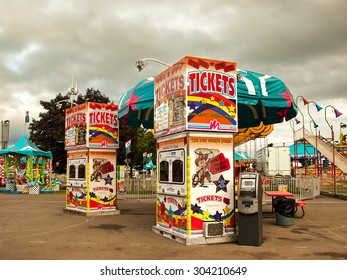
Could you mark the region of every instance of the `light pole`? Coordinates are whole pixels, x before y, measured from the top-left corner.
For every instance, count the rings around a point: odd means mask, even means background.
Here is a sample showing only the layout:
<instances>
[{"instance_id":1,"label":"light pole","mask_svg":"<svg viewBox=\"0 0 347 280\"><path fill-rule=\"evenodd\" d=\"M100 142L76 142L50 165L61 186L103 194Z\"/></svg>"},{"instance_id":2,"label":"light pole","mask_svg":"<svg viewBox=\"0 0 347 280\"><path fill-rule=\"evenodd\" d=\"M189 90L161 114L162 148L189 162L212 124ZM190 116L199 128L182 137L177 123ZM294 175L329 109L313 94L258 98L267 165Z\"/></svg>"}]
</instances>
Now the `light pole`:
<instances>
[{"instance_id":1,"label":"light pole","mask_svg":"<svg viewBox=\"0 0 347 280\"><path fill-rule=\"evenodd\" d=\"M166 66L169 67L173 65L171 65L156 59L152 58L145 58L138 60L135 64L135 65L139 72L143 70L143 69L147 64L146 60L147 61L153 61Z\"/></svg>"},{"instance_id":2,"label":"light pole","mask_svg":"<svg viewBox=\"0 0 347 280\"><path fill-rule=\"evenodd\" d=\"M77 98L78 92L77 85L76 83L76 88L72 87L74 86L72 84L71 87L68 91L68 94L71 107L73 106L73 104L77 105L74 102L76 96Z\"/></svg>"},{"instance_id":3,"label":"light pole","mask_svg":"<svg viewBox=\"0 0 347 280\"><path fill-rule=\"evenodd\" d=\"M327 119L326 112L327 108L330 107L333 109L335 114L336 118L342 115L342 113L338 111L335 107L331 105L327 105L325 108L325 119L331 131L332 139L332 157L333 159L331 168L332 174L334 194L335 195L337 194L336 185L336 177L335 158L335 151L334 134L333 125L330 125L330 124Z\"/></svg>"},{"instance_id":4,"label":"light pole","mask_svg":"<svg viewBox=\"0 0 347 280\"><path fill-rule=\"evenodd\" d=\"M77 97L78 93L77 85L76 83L76 88L73 87L73 85L72 83L71 86L68 90L67 94L68 98L68 100L63 100L56 102L57 107L60 109L62 107L62 103L69 103L71 109L73 106L74 105L78 105L78 104L74 102L76 97ZM73 83L73 81L71 82Z\"/></svg>"},{"instance_id":5,"label":"light pole","mask_svg":"<svg viewBox=\"0 0 347 280\"><path fill-rule=\"evenodd\" d=\"M340 145L343 145L344 143L344 136L342 132L342 129L345 129L347 126L345 123L341 122L340 125Z\"/></svg>"},{"instance_id":6,"label":"light pole","mask_svg":"<svg viewBox=\"0 0 347 280\"><path fill-rule=\"evenodd\" d=\"M295 125L293 119L290 120L290 125L292 129L293 133L293 137L294 151L294 177L296 177L296 175L298 167L298 144L296 140L295 133ZM298 124L301 122L299 120L295 118L295 123Z\"/></svg>"},{"instance_id":7,"label":"light pole","mask_svg":"<svg viewBox=\"0 0 347 280\"><path fill-rule=\"evenodd\" d=\"M1 149L6 149L9 139L9 131L10 121L8 120L4 120L6 121L1 121Z\"/></svg>"},{"instance_id":8,"label":"light pole","mask_svg":"<svg viewBox=\"0 0 347 280\"><path fill-rule=\"evenodd\" d=\"M319 171L318 173L318 152L317 148L318 144L317 133L317 129L318 125L314 120L311 114L310 113L310 106L308 106L312 103L315 104L317 111L318 112L322 110L323 108L317 104L317 103L313 101L310 101L306 104L308 109L308 114L310 117L314 126L315 130L315 143L316 141L315 150L315 159L316 157L315 164L315 170L318 176ZM311 122L310 124L310 129L311 127Z\"/></svg>"},{"instance_id":9,"label":"light pole","mask_svg":"<svg viewBox=\"0 0 347 280\"><path fill-rule=\"evenodd\" d=\"M304 172L306 176L306 150L305 131L305 122L304 115L298 105L298 99L301 98L305 106L308 102L303 96L300 95L296 97L296 101L295 103L296 107L300 113L302 117L302 127L303 133L302 137L304 146Z\"/></svg>"},{"instance_id":10,"label":"light pole","mask_svg":"<svg viewBox=\"0 0 347 280\"><path fill-rule=\"evenodd\" d=\"M308 114L310 117L314 125L315 131L315 136L317 136L317 129L318 125L314 120L311 114L310 113L310 106L308 106L312 103L315 104L317 111L318 112L322 110L323 108L317 104L317 103L313 101L309 101L306 105L305 103L306 106L307 104Z\"/></svg>"},{"instance_id":11,"label":"light pole","mask_svg":"<svg viewBox=\"0 0 347 280\"><path fill-rule=\"evenodd\" d=\"M298 105L298 99L301 98L304 104L304 105L308 104L308 101L302 96L300 95L296 97L295 105L298 110L300 113L302 117L303 128L304 130L304 115L301 110L299 106Z\"/></svg>"},{"instance_id":12,"label":"light pole","mask_svg":"<svg viewBox=\"0 0 347 280\"><path fill-rule=\"evenodd\" d=\"M73 104L74 106L78 105L78 104L70 100L62 100L57 102L56 103L56 104L59 110L62 106L62 103L69 103L71 108Z\"/></svg>"}]
</instances>

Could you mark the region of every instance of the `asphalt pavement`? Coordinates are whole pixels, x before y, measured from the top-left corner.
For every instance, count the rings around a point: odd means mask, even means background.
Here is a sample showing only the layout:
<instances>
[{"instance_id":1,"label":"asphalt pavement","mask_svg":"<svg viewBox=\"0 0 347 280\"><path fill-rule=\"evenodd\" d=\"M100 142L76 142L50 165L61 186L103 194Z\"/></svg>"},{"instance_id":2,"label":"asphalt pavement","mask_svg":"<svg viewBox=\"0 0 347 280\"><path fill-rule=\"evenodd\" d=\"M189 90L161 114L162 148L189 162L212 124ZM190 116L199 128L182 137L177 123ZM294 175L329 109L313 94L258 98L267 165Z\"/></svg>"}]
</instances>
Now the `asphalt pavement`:
<instances>
[{"instance_id":1,"label":"asphalt pavement","mask_svg":"<svg viewBox=\"0 0 347 280\"><path fill-rule=\"evenodd\" d=\"M302 218L295 218L293 226L282 226L276 225L274 216L263 215L263 243L259 246L242 246L237 243L208 244L200 245L184 245L154 232L152 228L155 224L155 211L154 202L119 201L118 206L121 212L117 215L86 216L65 212L65 193L50 193L37 195L0 193L0 260L7 260L347 260L347 200L324 196L320 196L315 199L306 201L306 215Z\"/></svg>"}]
</instances>

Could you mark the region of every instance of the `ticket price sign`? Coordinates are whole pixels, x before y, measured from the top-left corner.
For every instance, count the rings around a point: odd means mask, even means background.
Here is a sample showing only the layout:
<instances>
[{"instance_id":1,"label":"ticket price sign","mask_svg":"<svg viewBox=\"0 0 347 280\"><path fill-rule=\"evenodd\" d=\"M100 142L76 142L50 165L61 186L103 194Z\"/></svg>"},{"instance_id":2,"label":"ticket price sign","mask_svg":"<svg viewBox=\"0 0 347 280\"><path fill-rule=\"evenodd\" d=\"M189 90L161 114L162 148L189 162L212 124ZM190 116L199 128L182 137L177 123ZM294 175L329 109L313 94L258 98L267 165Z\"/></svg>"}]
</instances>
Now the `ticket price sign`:
<instances>
[{"instance_id":1,"label":"ticket price sign","mask_svg":"<svg viewBox=\"0 0 347 280\"><path fill-rule=\"evenodd\" d=\"M116 190L117 186L116 162L118 143L118 106L113 104L105 104L92 102L89 102L70 108L66 111L65 144L65 148L68 154L67 163L66 211L77 211L87 215L92 214L118 214Z\"/></svg>"}]
</instances>

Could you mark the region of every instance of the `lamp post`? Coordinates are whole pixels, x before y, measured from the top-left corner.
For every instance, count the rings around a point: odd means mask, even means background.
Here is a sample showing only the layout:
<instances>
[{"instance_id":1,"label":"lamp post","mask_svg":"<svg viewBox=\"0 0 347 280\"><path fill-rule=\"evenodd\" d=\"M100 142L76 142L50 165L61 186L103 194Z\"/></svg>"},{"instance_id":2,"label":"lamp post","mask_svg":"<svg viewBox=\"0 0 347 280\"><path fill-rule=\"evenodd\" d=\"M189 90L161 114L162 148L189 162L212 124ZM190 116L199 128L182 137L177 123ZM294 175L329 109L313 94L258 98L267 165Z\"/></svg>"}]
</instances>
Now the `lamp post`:
<instances>
[{"instance_id":1,"label":"lamp post","mask_svg":"<svg viewBox=\"0 0 347 280\"><path fill-rule=\"evenodd\" d=\"M311 114L310 113L310 106L308 106L312 103L315 104L317 111L318 112L322 110L323 108L317 104L317 103L313 101L309 101L306 105L307 105L308 113L311 119L315 129L315 159L316 157L315 164L315 170L318 176L319 171L318 173L318 152L317 147L318 145L317 130L318 125L314 120ZM311 122L310 124L310 129L311 127Z\"/></svg>"},{"instance_id":2,"label":"lamp post","mask_svg":"<svg viewBox=\"0 0 347 280\"><path fill-rule=\"evenodd\" d=\"M68 94L71 107L73 106L73 104L77 105L74 102L76 96L77 98L78 92L77 85L76 83L76 88L73 87L73 84L68 91Z\"/></svg>"},{"instance_id":3,"label":"lamp post","mask_svg":"<svg viewBox=\"0 0 347 280\"><path fill-rule=\"evenodd\" d=\"M171 65L156 59L152 58L145 58L138 60L135 64L135 65L139 72L143 70L143 69L147 64L146 60L147 61L153 61L166 66L168 67L172 66Z\"/></svg>"},{"instance_id":4,"label":"lamp post","mask_svg":"<svg viewBox=\"0 0 347 280\"><path fill-rule=\"evenodd\" d=\"M290 121L290 125L292 129L293 133L294 153L294 177L296 177L296 175L298 167L298 144L296 140L295 133L295 124L296 122L296 124L299 124L300 122L299 120L295 118L295 122L293 120L292 118Z\"/></svg>"},{"instance_id":5,"label":"lamp post","mask_svg":"<svg viewBox=\"0 0 347 280\"><path fill-rule=\"evenodd\" d=\"M305 134L305 121L303 112L301 110L298 105L298 99L301 98L305 106L308 102L303 96L300 95L296 97L296 101L295 103L296 107L300 113L302 117L302 131L303 129L302 139L304 139L303 143L304 145L304 173L306 176L306 150L305 145L306 147Z\"/></svg>"},{"instance_id":6,"label":"lamp post","mask_svg":"<svg viewBox=\"0 0 347 280\"><path fill-rule=\"evenodd\" d=\"M6 121L1 121L1 149L6 149L7 147L8 142L9 138L9 131L10 121L8 120L4 120Z\"/></svg>"},{"instance_id":7,"label":"lamp post","mask_svg":"<svg viewBox=\"0 0 347 280\"><path fill-rule=\"evenodd\" d=\"M63 100L56 102L57 107L60 109L62 107L62 103L66 103L70 104L70 107L72 107L72 105L77 106L75 105L79 105L78 104L70 100Z\"/></svg>"},{"instance_id":8,"label":"lamp post","mask_svg":"<svg viewBox=\"0 0 347 280\"><path fill-rule=\"evenodd\" d=\"M314 125L315 131L315 136L317 136L317 129L318 125L314 120L311 114L310 113L310 106L308 106L312 103L315 104L317 111L318 112L322 110L323 108L317 104L317 103L313 101L309 101L306 105L305 103L306 106L307 104L308 114L310 117Z\"/></svg>"},{"instance_id":9,"label":"lamp post","mask_svg":"<svg viewBox=\"0 0 347 280\"><path fill-rule=\"evenodd\" d=\"M334 195L338 194L337 193L336 188L336 177L335 158L335 151L334 134L333 125L330 125L329 121L328 123L326 112L328 107L331 107L334 111L336 118L342 115L342 113L338 111L335 107L331 105L327 105L325 108L325 119L331 131L332 139L332 157L333 159L331 168L333 183Z\"/></svg>"},{"instance_id":10,"label":"lamp post","mask_svg":"<svg viewBox=\"0 0 347 280\"><path fill-rule=\"evenodd\" d=\"M340 145L344 145L344 136L342 132L342 129L345 129L347 126L345 123L341 122L340 125Z\"/></svg>"},{"instance_id":11,"label":"lamp post","mask_svg":"<svg viewBox=\"0 0 347 280\"><path fill-rule=\"evenodd\" d=\"M77 97L78 93L77 85L76 83L76 88L72 86L74 85L72 84L71 83L71 87L68 90L67 94L68 98L68 100L63 100L56 102L57 107L60 109L62 107L62 103L69 103L71 109L73 106L74 105L78 105L78 104L74 102L76 97ZM73 83L73 79L72 82Z\"/></svg>"},{"instance_id":12,"label":"lamp post","mask_svg":"<svg viewBox=\"0 0 347 280\"><path fill-rule=\"evenodd\" d=\"M296 97L296 101L295 103L296 107L300 113L302 117L303 128L304 130L304 115L301 110L299 106L298 105L298 99L301 98L305 106L308 102L303 96L300 95Z\"/></svg>"}]
</instances>

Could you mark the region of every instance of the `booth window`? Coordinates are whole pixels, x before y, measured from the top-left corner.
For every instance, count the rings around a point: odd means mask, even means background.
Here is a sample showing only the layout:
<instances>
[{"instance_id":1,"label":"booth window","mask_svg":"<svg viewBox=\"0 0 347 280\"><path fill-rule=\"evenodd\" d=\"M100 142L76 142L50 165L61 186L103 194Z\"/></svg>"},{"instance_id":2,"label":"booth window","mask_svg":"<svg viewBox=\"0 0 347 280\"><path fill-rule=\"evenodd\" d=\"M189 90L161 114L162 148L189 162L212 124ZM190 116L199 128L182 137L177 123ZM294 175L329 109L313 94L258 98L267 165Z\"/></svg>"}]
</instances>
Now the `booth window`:
<instances>
[{"instance_id":1,"label":"booth window","mask_svg":"<svg viewBox=\"0 0 347 280\"><path fill-rule=\"evenodd\" d=\"M183 183L183 176L184 172L183 167L184 167L183 162L182 160L174 160L172 164L172 181L175 183Z\"/></svg>"},{"instance_id":2,"label":"booth window","mask_svg":"<svg viewBox=\"0 0 347 280\"><path fill-rule=\"evenodd\" d=\"M160 176L159 181L162 182L168 182L169 180L169 162L167 161L161 161L160 164Z\"/></svg>"},{"instance_id":3,"label":"booth window","mask_svg":"<svg viewBox=\"0 0 347 280\"><path fill-rule=\"evenodd\" d=\"M76 174L74 173L76 173L76 169L74 165L70 165L69 170L69 178L75 178Z\"/></svg>"},{"instance_id":4,"label":"booth window","mask_svg":"<svg viewBox=\"0 0 347 280\"><path fill-rule=\"evenodd\" d=\"M81 179L85 179L85 174L86 168L84 164L80 164L78 167L78 178Z\"/></svg>"}]
</instances>

